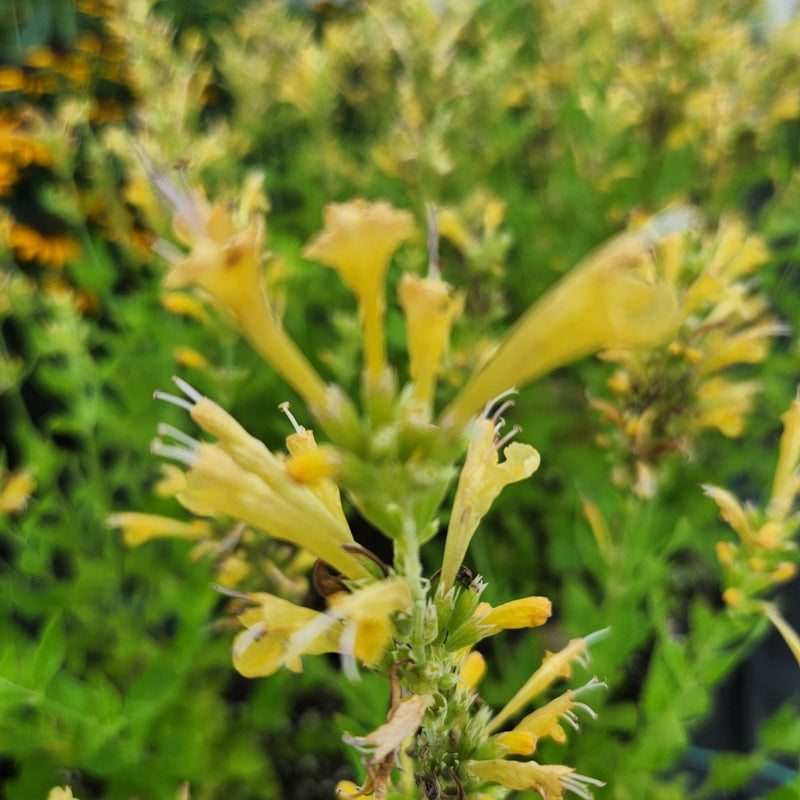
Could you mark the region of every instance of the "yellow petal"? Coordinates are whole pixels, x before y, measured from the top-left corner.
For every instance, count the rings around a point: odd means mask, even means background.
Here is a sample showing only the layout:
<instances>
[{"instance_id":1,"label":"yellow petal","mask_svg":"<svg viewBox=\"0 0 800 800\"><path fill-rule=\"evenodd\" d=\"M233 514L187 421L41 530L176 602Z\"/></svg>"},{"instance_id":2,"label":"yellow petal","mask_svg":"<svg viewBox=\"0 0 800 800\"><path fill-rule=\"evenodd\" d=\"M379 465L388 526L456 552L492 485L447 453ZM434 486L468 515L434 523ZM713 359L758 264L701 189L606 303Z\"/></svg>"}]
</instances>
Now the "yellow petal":
<instances>
[{"instance_id":1,"label":"yellow petal","mask_svg":"<svg viewBox=\"0 0 800 800\"><path fill-rule=\"evenodd\" d=\"M751 546L754 540L754 532L745 510L738 499L730 492L724 489L706 484L702 486L704 493L715 501L720 509L720 518L728 524L739 536L745 545Z\"/></svg>"},{"instance_id":2,"label":"yellow petal","mask_svg":"<svg viewBox=\"0 0 800 800\"><path fill-rule=\"evenodd\" d=\"M111 515L107 518L107 524L111 527L121 527L125 544L130 547L135 547L155 538L176 538L195 539L208 537L213 532L208 522L200 520L194 520L190 522L184 522L163 516L133 512L122 512Z\"/></svg>"},{"instance_id":3,"label":"yellow petal","mask_svg":"<svg viewBox=\"0 0 800 800\"><path fill-rule=\"evenodd\" d=\"M540 695L554 682L560 678L569 678L572 673L572 661L580 657L588 648L585 639L578 638L570 641L563 649L556 653L547 653L542 664L500 712L491 720L486 729L488 733L496 731L507 719L515 714L529 702Z\"/></svg>"},{"instance_id":4,"label":"yellow petal","mask_svg":"<svg viewBox=\"0 0 800 800\"><path fill-rule=\"evenodd\" d=\"M494 428L492 420L481 418L475 422L475 434L468 451L459 479L448 528L438 592L445 594L453 584L471 539L482 517L486 514L494 500L506 485L528 478L538 469L540 462L539 453L529 445L513 442L503 450L505 460L500 463L494 437Z\"/></svg>"},{"instance_id":5,"label":"yellow petal","mask_svg":"<svg viewBox=\"0 0 800 800\"><path fill-rule=\"evenodd\" d=\"M436 278L421 278L405 272L398 286L399 301L406 320L410 375L414 385L414 396L427 407L431 405L440 362L448 347L451 327L463 310L464 296L460 293L453 293L451 286Z\"/></svg>"},{"instance_id":6,"label":"yellow petal","mask_svg":"<svg viewBox=\"0 0 800 800\"><path fill-rule=\"evenodd\" d=\"M413 218L409 212L396 209L385 201L369 202L361 197L347 203L326 205L324 214L325 228L310 241L303 251L303 257L323 264L336 270L343 282L357 298L362 327L365 367L368 380L374 385L382 378L386 366L384 317L385 311L385 282L389 261L400 243L411 235L413 228Z\"/></svg>"},{"instance_id":7,"label":"yellow petal","mask_svg":"<svg viewBox=\"0 0 800 800\"><path fill-rule=\"evenodd\" d=\"M778 460L776 467L768 512L771 518L783 521L789 514L799 487L796 475L800 458L800 396L795 398L789 408L781 417L784 426L784 430L780 440Z\"/></svg>"},{"instance_id":8,"label":"yellow petal","mask_svg":"<svg viewBox=\"0 0 800 800\"><path fill-rule=\"evenodd\" d=\"M460 684L467 688L475 688L484 676L486 671L486 663L482 654L478 651L472 649L467 656L462 666L459 675Z\"/></svg>"},{"instance_id":9,"label":"yellow petal","mask_svg":"<svg viewBox=\"0 0 800 800\"><path fill-rule=\"evenodd\" d=\"M465 766L477 778L496 783L513 790L526 790L538 792L544 800L562 800L565 789L562 782L566 777L574 773L574 769L561 765L541 765L532 761L525 762L501 760L488 760L484 761L468 761Z\"/></svg>"},{"instance_id":10,"label":"yellow petal","mask_svg":"<svg viewBox=\"0 0 800 800\"><path fill-rule=\"evenodd\" d=\"M524 598L517 599L493 608L479 617L479 621L482 626L488 626L493 629L492 633L507 629L515 629L536 627L545 623L552 613L551 601L547 597L537 596L532 596Z\"/></svg>"}]
</instances>

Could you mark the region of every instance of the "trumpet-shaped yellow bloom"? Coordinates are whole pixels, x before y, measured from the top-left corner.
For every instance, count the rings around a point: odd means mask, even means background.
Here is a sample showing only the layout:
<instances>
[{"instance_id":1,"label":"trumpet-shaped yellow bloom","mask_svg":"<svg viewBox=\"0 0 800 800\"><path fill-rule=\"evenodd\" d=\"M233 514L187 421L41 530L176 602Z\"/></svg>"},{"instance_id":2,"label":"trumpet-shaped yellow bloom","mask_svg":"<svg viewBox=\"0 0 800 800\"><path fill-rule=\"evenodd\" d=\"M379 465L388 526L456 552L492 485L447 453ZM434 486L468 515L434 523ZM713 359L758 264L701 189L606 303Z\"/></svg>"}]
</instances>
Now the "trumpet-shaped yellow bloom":
<instances>
[{"instance_id":1,"label":"trumpet-shaped yellow bloom","mask_svg":"<svg viewBox=\"0 0 800 800\"><path fill-rule=\"evenodd\" d=\"M233 650L234 664L241 673L249 677L270 675L284 666L294 671L300 671L302 656L333 652L343 654L345 671L354 676L352 661L355 657L368 667L375 665L391 642L394 630L392 618L395 613L407 611L411 604L410 590L404 580L395 578L378 582L352 593L343 592L328 598L329 610L324 613L303 607L266 593L251 594L247 598L258 605L244 611L239 618L247 629L236 638Z\"/></svg>"},{"instance_id":2,"label":"trumpet-shaped yellow bloom","mask_svg":"<svg viewBox=\"0 0 800 800\"><path fill-rule=\"evenodd\" d=\"M686 214L677 211L654 220L652 224L637 232L621 234L591 254L563 278L527 311L501 343L489 361L473 375L442 416L443 425L461 427L471 415L492 397L512 387L519 387L558 367L605 347L653 346L663 342L674 332L679 321L676 295L667 284L648 281L643 271L651 262L651 247L663 236L686 226Z\"/></svg>"},{"instance_id":3,"label":"trumpet-shaped yellow bloom","mask_svg":"<svg viewBox=\"0 0 800 800\"><path fill-rule=\"evenodd\" d=\"M358 198L347 203L326 205L324 216L325 228L306 245L302 256L335 269L346 286L356 296L362 328L365 368L368 385L376 385L383 378L386 367L386 350L384 320L385 310L385 283L389 261L400 243L409 237L413 230L413 218L409 212L397 209L384 201L371 202Z\"/></svg>"},{"instance_id":4,"label":"trumpet-shaped yellow bloom","mask_svg":"<svg viewBox=\"0 0 800 800\"><path fill-rule=\"evenodd\" d=\"M569 791L587 800L592 796L587 785L602 786L602 782L576 773L574 769L563 765L542 765L533 761L523 762L497 759L481 761L467 761L467 769L477 778L494 782L513 790L526 790L538 792L544 800L562 800L565 792Z\"/></svg>"},{"instance_id":5,"label":"trumpet-shaped yellow bloom","mask_svg":"<svg viewBox=\"0 0 800 800\"><path fill-rule=\"evenodd\" d=\"M495 437L495 423L490 419L483 417L475 422L475 435L469 447L464 465L461 472L451 514L445 545L439 588L440 593L445 594L453 584L471 539L481 519L488 511L492 503L506 485L530 477L539 467L540 457L537 451L529 445L513 442L503 450L504 462L499 460L499 447Z\"/></svg>"},{"instance_id":6,"label":"trumpet-shaped yellow bloom","mask_svg":"<svg viewBox=\"0 0 800 800\"><path fill-rule=\"evenodd\" d=\"M326 388L323 381L277 320L263 288L262 276L264 224L260 218L255 218L244 227L237 226L230 209L222 204L210 205L195 191L183 193L163 176L153 172L150 178L174 210L173 227L176 236L190 251L186 254L163 242L155 248L170 263L170 271L165 281L165 288L172 289L193 286L201 289L230 314L239 328L260 355L314 408L324 408L326 399Z\"/></svg>"},{"instance_id":7,"label":"trumpet-shaped yellow bloom","mask_svg":"<svg viewBox=\"0 0 800 800\"><path fill-rule=\"evenodd\" d=\"M338 622L306 641L301 652L288 653L292 637L320 617L321 613L267 593L254 593L249 598L258 605L244 610L239 616L239 621L247 628L235 638L232 651L234 668L246 677L264 677L275 673L283 666L297 673L302 670L301 655L316 655L337 650L342 624Z\"/></svg>"},{"instance_id":8,"label":"trumpet-shaped yellow bloom","mask_svg":"<svg viewBox=\"0 0 800 800\"><path fill-rule=\"evenodd\" d=\"M406 319L410 375L413 382L414 397L427 408L431 407L440 362L448 347L451 327L463 310L464 298L463 293L454 293L451 286L436 277L421 278L405 272L398 286L399 301Z\"/></svg>"},{"instance_id":9,"label":"trumpet-shaped yellow bloom","mask_svg":"<svg viewBox=\"0 0 800 800\"><path fill-rule=\"evenodd\" d=\"M481 604L476 611L482 626L489 626L491 634L503 630L536 627L543 625L552 614L552 603L547 597L537 596L532 596L510 601L493 608L487 604Z\"/></svg>"},{"instance_id":10,"label":"trumpet-shaped yellow bloom","mask_svg":"<svg viewBox=\"0 0 800 800\"><path fill-rule=\"evenodd\" d=\"M491 720L486 729L488 733L496 731L507 719L515 714L532 700L539 696L554 682L560 678L569 678L572 673L572 662L583 656L587 649L587 643L585 639L578 638L572 640L561 650L556 653L548 652L540 667L531 676L521 688L499 713Z\"/></svg>"},{"instance_id":11,"label":"trumpet-shaped yellow bloom","mask_svg":"<svg viewBox=\"0 0 800 800\"><path fill-rule=\"evenodd\" d=\"M193 539L206 538L212 534L211 525L205 520L194 520L190 522L185 522L163 516L133 512L123 512L110 515L107 519L108 526L121 528L125 544L131 547L136 547L155 538L176 538Z\"/></svg>"}]
</instances>

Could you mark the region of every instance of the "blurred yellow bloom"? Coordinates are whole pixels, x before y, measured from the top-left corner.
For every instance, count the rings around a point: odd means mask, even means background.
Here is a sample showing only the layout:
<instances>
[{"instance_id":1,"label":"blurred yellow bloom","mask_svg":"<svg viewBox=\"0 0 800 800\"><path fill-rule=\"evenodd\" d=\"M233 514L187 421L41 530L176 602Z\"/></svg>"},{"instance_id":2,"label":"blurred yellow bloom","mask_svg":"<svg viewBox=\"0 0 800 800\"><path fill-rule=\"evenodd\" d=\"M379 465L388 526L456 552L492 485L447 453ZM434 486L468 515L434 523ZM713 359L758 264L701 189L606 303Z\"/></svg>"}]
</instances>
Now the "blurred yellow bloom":
<instances>
[{"instance_id":1,"label":"blurred yellow bloom","mask_svg":"<svg viewBox=\"0 0 800 800\"><path fill-rule=\"evenodd\" d=\"M302 650L288 653L292 637L320 617L320 613L267 593L254 593L248 597L256 606L247 608L238 615L238 619L245 628L233 641L233 666L245 677L263 677L273 674L283 666L296 673L302 670L301 656L319 654L336 651L341 630L341 624L335 624L321 631L318 635L307 639Z\"/></svg>"},{"instance_id":2,"label":"blurred yellow bloom","mask_svg":"<svg viewBox=\"0 0 800 800\"><path fill-rule=\"evenodd\" d=\"M107 523L110 527L121 528L125 544L130 547L135 547L155 538L176 538L195 539L209 537L212 531L210 525L207 521L199 520L185 522L158 515L130 512L122 512L110 515L107 519Z\"/></svg>"},{"instance_id":3,"label":"blurred yellow bloom","mask_svg":"<svg viewBox=\"0 0 800 800\"><path fill-rule=\"evenodd\" d=\"M539 468L540 454L530 445L513 442L503 449L504 461L499 460L500 443L495 439L495 421L482 417L474 423L474 432L460 476L451 514L446 538L438 592L445 594L453 584L475 530L495 499L506 485L528 478Z\"/></svg>"},{"instance_id":4,"label":"blurred yellow bloom","mask_svg":"<svg viewBox=\"0 0 800 800\"><path fill-rule=\"evenodd\" d=\"M413 382L413 394L428 410L432 403L440 362L448 347L451 327L463 310L465 296L461 293L454 293L451 286L436 277L421 278L409 273L404 273L398 286L399 301L406 320L410 375Z\"/></svg>"},{"instance_id":5,"label":"blurred yellow bloom","mask_svg":"<svg viewBox=\"0 0 800 800\"><path fill-rule=\"evenodd\" d=\"M0 490L0 513L18 513L24 510L32 494L36 487L36 483L30 470L22 469L5 475Z\"/></svg>"},{"instance_id":6,"label":"blurred yellow bloom","mask_svg":"<svg viewBox=\"0 0 800 800\"><path fill-rule=\"evenodd\" d=\"M486 364L476 371L442 416L442 425L462 427L471 415L492 397L512 387L520 387L556 368L605 347L651 347L664 342L678 327L677 299L670 286L648 280L652 246L664 236L688 225L688 211L673 211L655 219L639 231L621 234L588 256L532 306L515 325Z\"/></svg>"},{"instance_id":7,"label":"blurred yellow bloom","mask_svg":"<svg viewBox=\"0 0 800 800\"><path fill-rule=\"evenodd\" d=\"M264 222L258 217L244 227L237 227L229 208L221 204L210 206L197 191L181 192L162 175L151 170L150 179L174 210L173 227L176 236L189 250L187 255L163 241L155 248L171 265L164 286L169 289L193 286L203 290L231 315L239 328L260 355L313 407L324 408L327 397L325 384L294 342L286 333L276 318L263 287L262 275Z\"/></svg>"},{"instance_id":8,"label":"blurred yellow bloom","mask_svg":"<svg viewBox=\"0 0 800 800\"><path fill-rule=\"evenodd\" d=\"M209 323L209 316L206 310L198 300L186 294L177 292L165 293L160 299L161 304L164 308L172 313L190 317L195 319L203 324Z\"/></svg>"},{"instance_id":9,"label":"blurred yellow bloom","mask_svg":"<svg viewBox=\"0 0 800 800\"><path fill-rule=\"evenodd\" d=\"M74 796L71 789L72 788L68 787L55 787L51 789L46 800L80 800Z\"/></svg>"},{"instance_id":10,"label":"blurred yellow bloom","mask_svg":"<svg viewBox=\"0 0 800 800\"><path fill-rule=\"evenodd\" d=\"M326 205L324 215L325 228L312 239L303 250L303 257L320 263L335 269L343 282L357 298L363 339L365 370L369 385L375 385L383 379L386 366L386 350L384 321L386 275L390 259L400 243L409 237L413 231L413 218L409 212L395 208L385 201L369 202L361 197L346 203Z\"/></svg>"},{"instance_id":11,"label":"blurred yellow bloom","mask_svg":"<svg viewBox=\"0 0 800 800\"><path fill-rule=\"evenodd\" d=\"M208 360L200 353L194 349L186 346L180 346L173 349L173 357L178 365L203 371L209 370L210 366Z\"/></svg>"},{"instance_id":12,"label":"blurred yellow bloom","mask_svg":"<svg viewBox=\"0 0 800 800\"><path fill-rule=\"evenodd\" d=\"M768 513L771 519L782 521L788 517L800 487L800 475L798 475L798 466L800 462L800 394L792 402L789 409L780 417L785 428L780 440L778 460L774 475L771 497L769 502Z\"/></svg>"}]
</instances>

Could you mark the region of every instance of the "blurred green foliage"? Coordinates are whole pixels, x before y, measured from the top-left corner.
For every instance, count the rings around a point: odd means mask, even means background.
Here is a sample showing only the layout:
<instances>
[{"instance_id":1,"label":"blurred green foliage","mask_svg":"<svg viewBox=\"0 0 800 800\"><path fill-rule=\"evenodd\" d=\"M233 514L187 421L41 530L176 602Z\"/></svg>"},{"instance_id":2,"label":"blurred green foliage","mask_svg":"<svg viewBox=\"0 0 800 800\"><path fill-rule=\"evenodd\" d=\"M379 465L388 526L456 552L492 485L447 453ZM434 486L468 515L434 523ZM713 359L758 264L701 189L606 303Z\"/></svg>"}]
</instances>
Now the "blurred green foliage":
<instances>
[{"instance_id":1,"label":"blurred green foliage","mask_svg":"<svg viewBox=\"0 0 800 800\"><path fill-rule=\"evenodd\" d=\"M451 364L453 383L544 288L638 209L649 213L674 200L698 205L711 225L728 212L742 213L773 250L771 260L752 279L790 326L798 316L800 113L798 23L770 31L758 3L729 0L634 0L559 2L194 3L16 2L0 13L2 264L0 406L4 467L32 470L37 486L26 509L0 517L0 769L7 800L43 798L52 785L70 783L81 799L172 798L186 779L196 800L330 797L344 757L337 731L373 728L383 717L385 687L345 685L335 663L311 665L302 679L283 675L255 683L234 676L209 560L189 560L181 542L154 542L129 551L104 523L110 512L130 508L174 515L174 504L151 495L156 470L146 450L158 418L150 394L174 373L176 343L202 352L212 367L179 369L272 445L287 431L275 408L290 394L233 335L163 310L159 273L147 247L169 227L147 192L132 141L160 165L177 165L217 197L234 197L261 173L272 249L278 256L271 279L285 297L285 325L327 376L352 386L358 345L350 300L333 275L302 262L299 248L319 226L324 203L360 194L387 198L424 218L425 202L441 207L443 274L468 292L468 322L457 329ZM611 634L594 648L591 670L610 685L597 722L587 721L560 759L609 782L597 797L666 800L734 791L778 758L796 775L769 799L798 796L796 699L767 722L753 755L716 755L700 788L685 771L692 731L710 710L713 688L757 642L766 625L745 625L722 609L713 543L727 535L697 485L710 480L757 501L770 487L779 415L795 391L798 351L792 336L756 371L764 391L741 444L707 432L693 441L691 462L675 454L661 465L661 491L648 502L610 484L608 454L594 443L603 426L585 396L603 394L609 365L593 362L560 372L522 395L516 416L544 458L536 478L507 492L477 536L468 562L487 577L498 602L528 591L551 596L557 612L553 635L575 636L612 625ZM492 645L495 668L483 691L489 703L526 679L541 653L531 639ZM612 559L605 558L580 511L582 495L598 503L613 535ZM425 258L423 237L399 256L417 268ZM390 347L402 351L401 320L389 316Z\"/></svg>"}]
</instances>

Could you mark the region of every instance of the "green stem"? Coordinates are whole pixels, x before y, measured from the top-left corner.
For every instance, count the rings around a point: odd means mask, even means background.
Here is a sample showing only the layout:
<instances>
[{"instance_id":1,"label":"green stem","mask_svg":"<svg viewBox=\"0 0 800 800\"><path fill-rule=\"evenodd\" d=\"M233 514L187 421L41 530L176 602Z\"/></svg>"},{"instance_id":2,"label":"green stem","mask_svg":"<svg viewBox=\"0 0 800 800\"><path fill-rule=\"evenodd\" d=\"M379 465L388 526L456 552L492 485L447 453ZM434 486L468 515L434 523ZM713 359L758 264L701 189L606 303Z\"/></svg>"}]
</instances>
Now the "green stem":
<instances>
[{"instance_id":1,"label":"green stem","mask_svg":"<svg viewBox=\"0 0 800 800\"><path fill-rule=\"evenodd\" d=\"M425 607L426 601L425 592L422 582L422 567L419 551L419 537L416 522L410 508L406 507L403 514L402 531L401 538L396 541L396 551L397 563L411 590L413 607L412 612L412 628L410 642L415 657L420 656L424 643Z\"/></svg>"}]
</instances>

